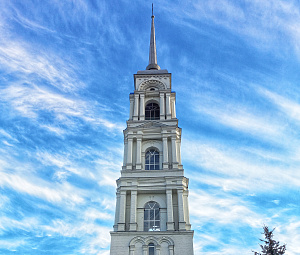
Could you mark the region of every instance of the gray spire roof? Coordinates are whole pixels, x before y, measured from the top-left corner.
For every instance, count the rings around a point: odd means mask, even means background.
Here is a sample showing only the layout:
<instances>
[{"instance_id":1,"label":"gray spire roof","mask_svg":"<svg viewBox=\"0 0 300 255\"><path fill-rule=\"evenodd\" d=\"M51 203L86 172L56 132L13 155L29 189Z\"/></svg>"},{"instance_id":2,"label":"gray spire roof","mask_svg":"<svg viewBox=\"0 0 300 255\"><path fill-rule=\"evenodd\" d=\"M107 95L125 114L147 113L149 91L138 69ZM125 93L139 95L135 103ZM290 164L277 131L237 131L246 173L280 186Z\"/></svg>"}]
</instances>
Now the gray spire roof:
<instances>
[{"instance_id":1,"label":"gray spire roof","mask_svg":"<svg viewBox=\"0 0 300 255\"><path fill-rule=\"evenodd\" d=\"M151 30L150 41L149 58L149 64L146 68L146 70L160 70L160 68L157 63L156 45L155 34L154 18L153 11L153 3L152 5L152 14L151 18L152 18Z\"/></svg>"}]
</instances>

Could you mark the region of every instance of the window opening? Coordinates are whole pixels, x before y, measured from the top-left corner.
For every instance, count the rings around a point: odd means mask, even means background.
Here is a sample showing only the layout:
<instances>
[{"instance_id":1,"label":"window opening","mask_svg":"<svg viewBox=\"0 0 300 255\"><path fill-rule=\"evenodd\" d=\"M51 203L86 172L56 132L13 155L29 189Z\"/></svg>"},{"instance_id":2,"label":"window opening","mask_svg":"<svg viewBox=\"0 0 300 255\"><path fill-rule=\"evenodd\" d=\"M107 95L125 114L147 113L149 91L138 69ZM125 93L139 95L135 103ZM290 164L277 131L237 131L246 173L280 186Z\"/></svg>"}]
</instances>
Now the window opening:
<instances>
[{"instance_id":1,"label":"window opening","mask_svg":"<svg viewBox=\"0 0 300 255\"><path fill-rule=\"evenodd\" d=\"M149 150L148 150L145 155L145 170L159 170L159 152L153 149Z\"/></svg>"},{"instance_id":2,"label":"window opening","mask_svg":"<svg viewBox=\"0 0 300 255\"><path fill-rule=\"evenodd\" d=\"M160 210L159 205L157 202L151 201L146 204L144 210L144 231L160 231Z\"/></svg>"},{"instance_id":3,"label":"window opening","mask_svg":"<svg viewBox=\"0 0 300 255\"><path fill-rule=\"evenodd\" d=\"M154 255L155 253L154 254L155 248L155 247L153 243L149 243L148 248L148 255Z\"/></svg>"},{"instance_id":4,"label":"window opening","mask_svg":"<svg viewBox=\"0 0 300 255\"><path fill-rule=\"evenodd\" d=\"M159 120L160 118L160 108L158 104L156 103L150 103L146 105L145 110L145 119L148 120Z\"/></svg>"}]
</instances>

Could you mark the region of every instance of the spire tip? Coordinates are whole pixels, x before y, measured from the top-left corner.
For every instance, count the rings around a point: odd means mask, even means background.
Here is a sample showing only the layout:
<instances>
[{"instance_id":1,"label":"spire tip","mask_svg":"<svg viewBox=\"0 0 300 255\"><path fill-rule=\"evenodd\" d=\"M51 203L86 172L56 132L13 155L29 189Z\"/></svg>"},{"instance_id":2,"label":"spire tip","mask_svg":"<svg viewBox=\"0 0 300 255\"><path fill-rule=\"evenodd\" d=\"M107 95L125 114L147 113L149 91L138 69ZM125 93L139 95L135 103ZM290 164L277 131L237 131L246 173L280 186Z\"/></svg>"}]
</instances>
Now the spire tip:
<instances>
[{"instance_id":1,"label":"spire tip","mask_svg":"<svg viewBox=\"0 0 300 255\"><path fill-rule=\"evenodd\" d=\"M152 18L154 16L153 13L153 2L152 5Z\"/></svg>"},{"instance_id":2,"label":"spire tip","mask_svg":"<svg viewBox=\"0 0 300 255\"><path fill-rule=\"evenodd\" d=\"M150 42L149 59L149 64L146 68L146 70L160 70L160 68L157 63L156 47L155 36L154 16L153 13L153 2L152 4L152 14L151 19L152 17L151 29Z\"/></svg>"}]
</instances>

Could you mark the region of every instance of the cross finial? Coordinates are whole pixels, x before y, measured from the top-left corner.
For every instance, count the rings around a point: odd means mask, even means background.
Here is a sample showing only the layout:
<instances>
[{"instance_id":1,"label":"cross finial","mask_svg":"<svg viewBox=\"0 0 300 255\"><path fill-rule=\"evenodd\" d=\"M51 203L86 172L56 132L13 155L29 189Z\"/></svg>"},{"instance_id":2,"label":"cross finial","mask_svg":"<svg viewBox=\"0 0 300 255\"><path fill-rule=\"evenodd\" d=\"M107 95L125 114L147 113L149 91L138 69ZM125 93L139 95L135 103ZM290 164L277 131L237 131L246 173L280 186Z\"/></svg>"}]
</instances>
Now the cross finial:
<instances>
[{"instance_id":1,"label":"cross finial","mask_svg":"<svg viewBox=\"0 0 300 255\"><path fill-rule=\"evenodd\" d=\"M153 13L153 2L152 5L152 16L154 16Z\"/></svg>"}]
</instances>

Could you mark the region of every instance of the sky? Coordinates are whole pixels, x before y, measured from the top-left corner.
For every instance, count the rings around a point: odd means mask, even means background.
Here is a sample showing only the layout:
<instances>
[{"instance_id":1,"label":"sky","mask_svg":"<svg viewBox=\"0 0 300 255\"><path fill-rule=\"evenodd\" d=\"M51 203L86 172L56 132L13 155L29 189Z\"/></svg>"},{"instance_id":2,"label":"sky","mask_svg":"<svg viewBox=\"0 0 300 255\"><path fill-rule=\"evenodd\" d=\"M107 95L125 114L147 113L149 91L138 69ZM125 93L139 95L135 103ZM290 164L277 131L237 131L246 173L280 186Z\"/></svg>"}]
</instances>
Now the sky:
<instances>
[{"instance_id":1,"label":"sky","mask_svg":"<svg viewBox=\"0 0 300 255\"><path fill-rule=\"evenodd\" d=\"M147 67L151 21L151 1L143 0L54 0L48 1L26 0L0 0L0 242L0 254L35 255L108 255L115 208L116 179L120 176L123 152L123 134L129 115L129 94L134 91L133 74ZM287 246L287 255L300 254L300 13L300 3L296 0L185 0L153 0L154 6L158 65L172 73L172 90L176 92L176 106L179 125L182 129L182 161L186 177L190 179L189 190L190 217L194 236L194 255L212 255L253 254L251 250L258 250L264 224L275 230L274 238Z\"/></svg>"}]
</instances>

